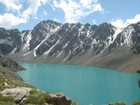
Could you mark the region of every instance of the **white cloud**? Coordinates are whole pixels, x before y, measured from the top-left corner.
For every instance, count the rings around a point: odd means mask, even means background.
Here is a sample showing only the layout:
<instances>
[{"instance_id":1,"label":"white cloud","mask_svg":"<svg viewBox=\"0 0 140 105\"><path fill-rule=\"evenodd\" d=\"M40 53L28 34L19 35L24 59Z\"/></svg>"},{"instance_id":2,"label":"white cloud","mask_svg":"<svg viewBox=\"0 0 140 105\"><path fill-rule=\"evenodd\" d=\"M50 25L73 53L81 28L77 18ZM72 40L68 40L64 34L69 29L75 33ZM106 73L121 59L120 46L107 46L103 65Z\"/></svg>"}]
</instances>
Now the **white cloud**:
<instances>
[{"instance_id":1,"label":"white cloud","mask_svg":"<svg viewBox=\"0 0 140 105\"><path fill-rule=\"evenodd\" d=\"M0 27L8 28L12 26L17 25L21 23L26 23L27 22L26 19L17 17L12 14L6 13L4 15L0 15Z\"/></svg>"},{"instance_id":2,"label":"white cloud","mask_svg":"<svg viewBox=\"0 0 140 105\"><path fill-rule=\"evenodd\" d=\"M36 19L36 20L40 18L36 16L33 18Z\"/></svg>"},{"instance_id":3,"label":"white cloud","mask_svg":"<svg viewBox=\"0 0 140 105\"><path fill-rule=\"evenodd\" d=\"M117 20L113 21L115 20L111 21L111 23L112 25L118 28L123 28L127 26L128 24L124 21L120 19Z\"/></svg>"},{"instance_id":4,"label":"white cloud","mask_svg":"<svg viewBox=\"0 0 140 105\"><path fill-rule=\"evenodd\" d=\"M52 4L51 6L53 11L55 11L55 8Z\"/></svg>"},{"instance_id":5,"label":"white cloud","mask_svg":"<svg viewBox=\"0 0 140 105\"><path fill-rule=\"evenodd\" d=\"M29 8L28 8L24 11L22 17L23 15L23 17L28 19L30 16L31 15L36 15L39 7L43 4L44 4L49 0L28 0L29 4L30 2Z\"/></svg>"},{"instance_id":6,"label":"white cloud","mask_svg":"<svg viewBox=\"0 0 140 105\"><path fill-rule=\"evenodd\" d=\"M65 14L65 21L68 22L73 23L78 21L82 18L89 15L90 14L96 12L102 12L104 11L102 7L98 2L97 4L98 0L80 0L77 2L74 0L60 0L58 3L58 0L54 0L53 3L54 7L59 8L63 10Z\"/></svg>"},{"instance_id":7,"label":"white cloud","mask_svg":"<svg viewBox=\"0 0 140 105\"><path fill-rule=\"evenodd\" d=\"M59 8L63 10L65 14L65 21L68 22L76 22L80 20L82 18L89 15L90 14L96 12L103 12L102 6L98 3L98 0L64 0L30 0L0 0L0 3L4 4L7 9L6 13L0 16L3 21L0 21L0 26L2 26L6 28L9 28L13 26L17 25L21 23L27 23L31 16L33 16L35 20L36 18L37 20L37 15L36 17L39 7L42 5L44 5L50 1L50 3L53 3L52 7L55 12L56 7L57 8ZM23 3L25 3L27 4L27 8L23 8ZM46 15L47 15L47 11L43 11L43 14ZM13 19L6 18L4 17L8 16L12 18ZM4 24L4 23L9 23L5 25ZM16 12L16 16L15 14ZM17 23L16 21L17 19Z\"/></svg>"},{"instance_id":8,"label":"white cloud","mask_svg":"<svg viewBox=\"0 0 140 105\"><path fill-rule=\"evenodd\" d=\"M0 3L4 4L8 10L16 11L20 11L21 8L22 10L22 5L20 4L20 0L0 0Z\"/></svg>"},{"instance_id":9,"label":"white cloud","mask_svg":"<svg viewBox=\"0 0 140 105\"><path fill-rule=\"evenodd\" d=\"M48 3L48 0L40 0L40 2L43 2L41 3L46 4L47 1Z\"/></svg>"},{"instance_id":10,"label":"white cloud","mask_svg":"<svg viewBox=\"0 0 140 105\"><path fill-rule=\"evenodd\" d=\"M140 20L140 14L137 14L134 18L130 19L126 19L125 21L121 19L119 19L111 21L111 24L116 27L120 28L124 28L130 24L139 22Z\"/></svg>"},{"instance_id":11,"label":"white cloud","mask_svg":"<svg viewBox=\"0 0 140 105\"><path fill-rule=\"evenodd\" d=\"M44 10L43 13L46 17L47 13L48 15L47 11Z\"/></svg>"},{"instance_id":12,"label":"white cloud","mask_svg":"<svg viewBox=\"0 0 140 105\"><path fill-rule=\"evenodd\" d=\"M37 18L37 16L36 15L39 8L39 7L49 1L47 0L5 0L0 0L0 3L4 4L7 9L8 10L6 11L11 13L6 13L2 15L0 15L0 26L5 28L9 28L16 25L23 23L27 23L28 19L29 21L30 16L34 16L36 20ZM28 3L29 5L25 10L24 9L22 13L22 10L21 12L22 6L23 1L25 4L25 1L26 1L27 5ZM14 15L15 10L17 13L17 15Z\"/></svg>"},{"instance_id":13,"label":"white cloud","mask_svg":"<svg viewBox=\"0 0 140 105\"><path fill-rule=\"evenodd\" d=\"M93 24L96 24L96 20L94 18L92 21Z\"/></svg>"},{"instance_id":14,"label":"white cloud","mask_svg":"<svg viewBox=\"0 0 140 105\"><path fill-rule=\"evenodd\" d=\"M138 14L132 19L127 19L126 22L131 24L132 23L136 23L140 21L140 14Z\"/></svg>"}]
</instances>

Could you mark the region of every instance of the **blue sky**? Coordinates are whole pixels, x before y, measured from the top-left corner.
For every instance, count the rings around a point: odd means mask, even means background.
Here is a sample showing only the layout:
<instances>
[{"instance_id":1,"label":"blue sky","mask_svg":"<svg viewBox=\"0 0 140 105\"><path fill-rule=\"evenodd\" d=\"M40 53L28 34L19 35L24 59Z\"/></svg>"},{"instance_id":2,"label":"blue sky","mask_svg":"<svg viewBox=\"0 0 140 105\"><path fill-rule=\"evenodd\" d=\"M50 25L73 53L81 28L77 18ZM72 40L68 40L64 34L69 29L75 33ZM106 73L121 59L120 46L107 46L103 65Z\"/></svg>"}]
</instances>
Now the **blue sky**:
<instances>
[{"instance_id":1,"label":"blue sky","mask_svg":"<svg viewBox=\"0 0 140 105\"><path fill-rule=\"evenodd\" d=\"M33 29L34 26L38 23L43 20L48 20L48 19L56 21L62 23L68 22L71 23L75 23L79 22L83 24L89 23L90 24L100 24L104 22L107 22L119 28L123 28L132 23L136 23L136 22L140 21L140 8L139 3L140 5L140 0L0 0L0 27L3 27L9 29L13 28L17 28L21 30Z\"/></svg>"}]
</instances>

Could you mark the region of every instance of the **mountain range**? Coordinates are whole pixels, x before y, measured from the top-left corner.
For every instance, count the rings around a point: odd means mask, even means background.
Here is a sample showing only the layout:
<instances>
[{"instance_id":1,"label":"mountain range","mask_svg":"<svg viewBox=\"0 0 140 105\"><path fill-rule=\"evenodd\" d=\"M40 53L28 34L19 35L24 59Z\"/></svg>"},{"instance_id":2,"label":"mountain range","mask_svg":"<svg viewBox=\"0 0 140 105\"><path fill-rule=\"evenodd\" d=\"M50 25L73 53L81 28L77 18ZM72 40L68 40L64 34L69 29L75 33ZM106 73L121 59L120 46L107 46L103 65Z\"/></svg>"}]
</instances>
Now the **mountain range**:
<instances>
[{"instance_id":1,"label":"mountain range","mask_svg":"<svg viewBox=\"0 0 140 105\"><path fill-rule=\"evenodd\" d=\"M131 24L124 28L117 28L112 25L107 23L103 23L99 25L84 24L78 23L66 23L62 24L51 20L42 21L35 26L32 30L27 30L19 31L18 29L14 29L8 30L0 27L0 52L5 55L9 56L13 59L18 62L43 63L68 64L77 65L91 66L107 68L114 69L125 72L137 72L140 68L139 61L140 63L140 22L135 24Z\"/></svg>"}]
</instances>

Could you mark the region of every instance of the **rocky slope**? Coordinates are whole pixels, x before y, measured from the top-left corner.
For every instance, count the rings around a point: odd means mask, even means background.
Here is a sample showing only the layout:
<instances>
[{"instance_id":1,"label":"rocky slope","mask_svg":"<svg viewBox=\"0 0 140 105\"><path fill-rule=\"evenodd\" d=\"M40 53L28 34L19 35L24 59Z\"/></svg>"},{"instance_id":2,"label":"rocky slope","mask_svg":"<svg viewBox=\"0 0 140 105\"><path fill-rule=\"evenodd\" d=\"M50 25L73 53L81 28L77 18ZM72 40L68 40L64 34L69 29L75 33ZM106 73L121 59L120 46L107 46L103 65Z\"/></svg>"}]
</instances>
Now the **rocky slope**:
<instances>
[{"instance_id":1,"label":"rocky slope","mask_svg":"<svg viewBox=\"0 0 140 105\"><path fill-rule=\"evenodd\" d=\"M111 25L112 24L104 23L99 25L95 25L75 23L65 23L63 24L55 22L51 20L46 20L48 21L42 21L38 24L35 26L33 30L25 30L21 32L20 31L16 29L10 30L5 30L4 28L0 28L0 50L3 54L8 55L9 55L14 59L19 62L27 62L56 63L65 64L84 65L101 67L108 68L117 69L121 71L134 72L136 72L136 69L139 69L139 65L137 68L133 68L133 65L129 65L133 69L129 70L128 70L127 66L124 64L126 64L136 55L140 53L140 22L136 23L137 24L132 24L123 29L119 29Z\"/></svg>"},{"instance_id":2,"label":"rocky slope","mask_svg":"<svg viewBox=\"0 0 140 105\"><path fill-rule=\"evenodd\" d=\"M72 103L72 101L62 93L56 94L50 94L42 91L30 85L24 83L22 79L14 72L18 70L22 70L25 68L23 68L16 63L16 62L1 54L0 55L0 105L30 105L28 104L33 105L77 105L76 103Z\"/></svg>"},{"instance_id":3,"label":"rocky slope","mask_svg":"<svg viewBox=\"0 0 140 105\"><path fill-rule=\"evenodd\" d=\"M14 61L7 57L2 55L1 53L0 56L0 73L2 78L2 74L7 75L10 77L20 80L23 80L14 72L20 70L24 70L24 68L19 65Z\"/></svg>"}]
</instances>

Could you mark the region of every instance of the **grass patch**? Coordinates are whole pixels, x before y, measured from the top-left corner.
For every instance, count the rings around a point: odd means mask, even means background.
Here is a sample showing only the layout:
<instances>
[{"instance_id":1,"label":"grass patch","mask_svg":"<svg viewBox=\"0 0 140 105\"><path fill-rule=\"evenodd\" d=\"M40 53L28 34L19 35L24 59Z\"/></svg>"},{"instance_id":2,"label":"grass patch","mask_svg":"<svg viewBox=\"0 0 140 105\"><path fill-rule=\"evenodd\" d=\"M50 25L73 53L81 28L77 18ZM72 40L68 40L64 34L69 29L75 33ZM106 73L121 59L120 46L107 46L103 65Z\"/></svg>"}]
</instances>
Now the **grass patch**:
<instances>
[{"instance_id":1,"label":"grass patch","mask_svg":"<svg viewBox=\"0 0 140 105\"><path fill-rule=\"evenodd\" d=\"M35 89L35 87L31 85L25 83L16 79L11 77L7 74L0 71L0 91L4 90L6 88L21 87L27 87ZM5 83L9 84L7 85L9 86L5 86Z\"/></svg>"},{"instance_id":2,"label":"grass patch","mask_svg":"<svg viewBox=\"0 0 140 105\"><path fill-rule=\"evenodd\" d=\"M17 105L15 103L11 102L6 102L0 101L0 105Z\"/></svg>"},{"instance_id":3,"label":"grass patch","mask_svg":"<svg viewBox=\"0 0 140 105\"><path fill-rule=\"evenodd\" d=\"M75 102L72 102L72 105L79 105Z\"/></svg>"},{"instance_id":4,"label":"grass patch","mask_svg":"<svg viewBox=\"0 0 140 105\"><path fill-rule=\"evenodd\" d=\"M131 105L140 105L140 102L136 102Z\"/></svg>"},{"instance_id":5,"label":"grass patch","mask_svg":"<svg viewBox=\"0 0 140 105\"><path fill-rule=\"evenodd\" d=\"M15 104L14 100L12 96L3 96L1 93L0 95L0 105L15 105Z\"/></svg>"},{"instance_id":6,"label":"grass patch","mask_svg":"<svg viewBox=\"0 0 140 105\"><path fill-rule=\"evenodd\" d=\"M35 90L31 90L30 93L30 94L27 99L25 103L26 104L36 104L43 105L44 103L48 103L50 99L49 95L47 94L49 93L43 93Z\"/></svg>"},{"instance_id":7,"label":"grass patch","mask_svg":"<svg viewBox=\"0 0 140 105\"><path fill-rule=\"evenodd\" d=\"M125 103L119 102L121 103L116 103L112 105L127 105Z\"/></svg>"}]
</instances>

